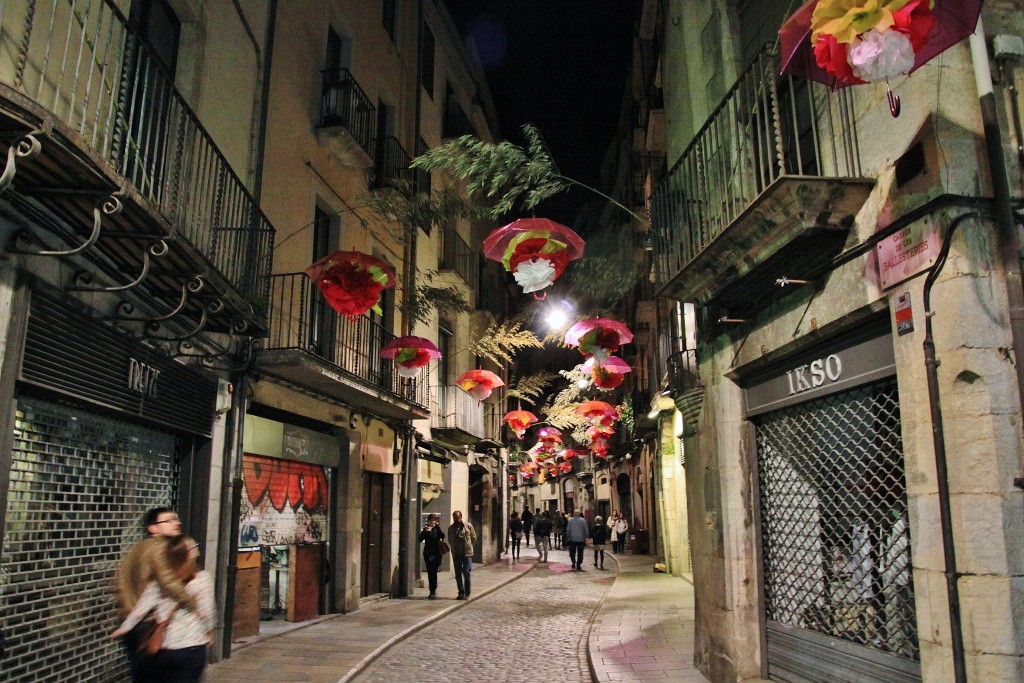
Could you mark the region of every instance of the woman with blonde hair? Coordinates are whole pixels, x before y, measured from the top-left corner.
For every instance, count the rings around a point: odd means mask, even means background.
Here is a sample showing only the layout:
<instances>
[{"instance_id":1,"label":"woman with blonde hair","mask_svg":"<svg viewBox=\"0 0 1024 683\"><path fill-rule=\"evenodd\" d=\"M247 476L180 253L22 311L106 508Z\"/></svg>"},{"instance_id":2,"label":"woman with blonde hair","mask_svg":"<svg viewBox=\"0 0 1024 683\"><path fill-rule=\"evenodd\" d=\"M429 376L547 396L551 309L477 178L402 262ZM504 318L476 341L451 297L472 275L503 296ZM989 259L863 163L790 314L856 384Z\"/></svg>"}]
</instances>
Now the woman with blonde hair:
<instances>
[{"instance_id":1,"label":"woman with blonde hair","mask_svg":"<svg viewBox=\"0 0 1024 683\"><path fill-rule=\"evenodd\" d=\"M213 595L214 588L212 577L208 572L199 569L196 561L199 556L198 543L189 536L179 536L170 541L166 550L168 563L185 585L186 592L194 599L197 606L195 610L186 609L161 589L158 582L150 581L135 606L111 637L125 636L138 622L148 617L158 622L168 621L160 649L151 659L146 667L153 683L199 683L206 665L207 653L216 616Z\"/></svg>"}]
</instances>

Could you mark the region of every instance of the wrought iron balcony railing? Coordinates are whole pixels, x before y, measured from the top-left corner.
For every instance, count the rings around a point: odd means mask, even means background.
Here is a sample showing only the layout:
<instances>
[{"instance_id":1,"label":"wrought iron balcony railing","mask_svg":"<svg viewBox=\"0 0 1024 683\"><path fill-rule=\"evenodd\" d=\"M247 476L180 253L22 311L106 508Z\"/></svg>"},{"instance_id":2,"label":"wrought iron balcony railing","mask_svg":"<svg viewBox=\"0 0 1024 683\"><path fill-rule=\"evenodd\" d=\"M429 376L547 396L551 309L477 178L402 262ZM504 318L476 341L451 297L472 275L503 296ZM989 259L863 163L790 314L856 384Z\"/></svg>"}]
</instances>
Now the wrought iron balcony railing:
<instances>
[{"instance_id":1,"label":"wrought iron balcony railing","mask_svg":"<svg viewBox=\"0 0 1024 683\"><path fill-rule=\"evenodd\" d=\"M393 181L397 179L403 179L416 186L417 180L417 175L410 167L411 159L396 137L381 137L374 140L374 150L373 154L375 169L371 183L371 187L376 188L386 187Z\"/></svg>"},{"instance_id":2,"label":"wrought iron balcony railing","mask_svg":"<svg viewBox=\"0 0 1024 683\"><path fill-rule=\"evenodd\" d=\"M451 270L461 277L471 289L476 289L478 277L477 266L478 262L476 254L456 230L447 227L442 234L442 249L440 266L442 270Z\"/></svg>"},{"instance_id":3,"label":"wrought iron balcony railing","mask_svg":"<svg viewBox=\"0 0 1024 683\"><path fill-rule=\"evenodd\" d=\"M337 371L417 405L426 406L425 384L414 378L402 378L394 369L392 361L380 358L380 349L396 335L364 315L352 321L340 315L329 306L313 282L303 272L271 275L270 322L269 336L265 348L269 351L296 350L306 352L336 367Z\"/></svg>"},{"instance_id":4,"label":"wrought iron balcony railing","mask_svg":"<svg viewBox=\"0 0 1024 683\"><path fill-rule=\"evenodd\" d=\"M800 78L781 76L778 56L769 46L746 69L719 104L652 195L652 223L656 284L663 287L728 228L776 181L787 176L800 177L858 178L861 174L857 133L848 89L832 92L829 88Z\"/></svg>"},{"instance_id":5,"label":"wrought iron balcony railing","mask_svg":"<svg viewBox=\"0 0 1024 683\"><path fill-rule=\"evenodd\" d=\"M479 440L485 438L484 421L484 405L455 385L431 386L431 428L442 430L458 430Z\"/></svg>"},{"instance_id":6,"label":"wrought iron balcony railing","mask_svg":"<svg viewBox=\"0 0 1024 683\"><path fill-rule=\"evenodd\" d=\"M376 134L376 110L368 97L348 69L343 68L323 71L323 85L321 123L322 127L342 126L347 129L354 139L366 153L370 153Z\"/></svg>"},{"instance_id":7,"label":"wrought iron balcony railing","mask_svg":"<svg viewBox=\"0 0 1024 683\"><path fill-rule=\"evenodd\" d=\"M173 78L146 43L132 29L127 18L113 0L48 0L36 2L0 4L0 41L7 54L0 58L0 81L44 108L77 136L75 142L112 167L171 225L176 240L186 240L248 301L266 300L268 266L274 238L273 228L200 121L173 84Z\"/></svg>"}]
</instances>

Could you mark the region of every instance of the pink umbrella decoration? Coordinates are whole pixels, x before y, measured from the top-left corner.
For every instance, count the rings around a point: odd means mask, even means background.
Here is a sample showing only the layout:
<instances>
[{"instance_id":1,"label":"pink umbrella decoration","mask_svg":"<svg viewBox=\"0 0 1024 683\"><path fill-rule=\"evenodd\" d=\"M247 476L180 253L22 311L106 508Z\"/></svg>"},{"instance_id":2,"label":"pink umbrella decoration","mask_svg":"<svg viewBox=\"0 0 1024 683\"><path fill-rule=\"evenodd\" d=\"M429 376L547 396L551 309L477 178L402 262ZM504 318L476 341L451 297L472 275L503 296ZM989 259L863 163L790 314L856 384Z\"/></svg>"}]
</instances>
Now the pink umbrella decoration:
<instances>
[{"instance_id":1,"label":"pink umbrella decoration","mask_svg":"<svg viewBox=\"0 0 1024 683\"><path fill-rule=\"evenodd\" d=\"M779 32L782 58L782 72L800 76L823 83L833 88L884 80L913 72L942 52L968 37L975 31L983 0L873 0L809 0L786 20ZM887 87L892 116L899 116L900 100Z\"/></svg>"},{"instance_id":2,"label":"pink umbrella decoration","mask_svg":"<svg viewBox=\"0 0 1024 683\"><path fill-rule=\"evenodd\" d=\"M582 256L585 242L578 234L566 226L545 218L522 218L492 231L483 244L486 257L492 260L499 261L511 272L525 293L535 292L550 286L564 271L569 262Z\"/></svg>"},{"instance_id":3,"label":"pink umbrella decoration","mask_svg":"<svg viewBox=\"0 0 1024 683\"><path fill-rule=\"evenodd\" d=\"M432 360L441 358L441 353L434 343L427 339L416 336L402 336L391 340L384 345L380 352L381 357L394 360L398 373L403 377L413 377Z\"/></svg>"},{"instance_id":4,"label":"pink umbrella decoration","mask_svg":"<svg viewBox=\"0 0 1024 683\"><path fill-rule=\"evenodd\" d=\"M587 357L594 357L600 364L605 361L624 344L632 342L633 336L629 329L621 322L605 318L593 318L576 323L565 333L564 342L566 346L577 346L582 354Z\"/></svg>"},{"instance_id":5,"label":"pink umbrella decoration","mask_svg":"<svg viewBox=\"0 0 1024 683\"><path fill-rule=\"evenodd\" d=\"M590 373L596 387L603 389L613 389L621 385L624 379L624 374L632 371L631 367L623 360L615 356L611 356L599 364L593 356L583 364L583 371Z\"/></svg>"},{"instance_id":6,"label":"pink umbrella decoration","mask_svg":"<svg viewBox=\"0 0 1024 683\"><path fill-rule=\"evenodd\" d=\"M562 444L562 434L556 427L542 427L538 432L538 441L544 444Z\"/></svg>"},{"instance_id":7,"label":"pink umbrella decoration","mask_svg":"<svg viewBox=\"0 0 1024 683\"><path fill-rule=\"evenodd\" d=\"M372 309L380 314L379 301L382 290L395 285L396 276L392 267L381 259L356 251L335 251L309 266L305 271L306 275L314 281L330 306L341 315L354 319Z\"/></svg>"},{"instance_id":8,"label":"pink umbrella decoration","mask_svg":"<svg viewBox=\"0 0 1024 683\"><path fill-rule=\"evenodd\" d=\"M479 401L483 401L490 396L494 388L504 386L504 382L495 373L485 370L471 370L464 373L457 378L456 383L460 388L468 393Z\"/></svg>"},{"instance_id":9,"label":"pink umbrella decoration","mask_svg":"<svg viewBox=\"0 0 1024 683\"><path fill-rule=\"evenodd\" d=\"M519 440L522 440L526 430L539 419L532 412L523 410L515 410L507 413L503 419L503 423L508 424Z\"/></svg>"}]
</instances>

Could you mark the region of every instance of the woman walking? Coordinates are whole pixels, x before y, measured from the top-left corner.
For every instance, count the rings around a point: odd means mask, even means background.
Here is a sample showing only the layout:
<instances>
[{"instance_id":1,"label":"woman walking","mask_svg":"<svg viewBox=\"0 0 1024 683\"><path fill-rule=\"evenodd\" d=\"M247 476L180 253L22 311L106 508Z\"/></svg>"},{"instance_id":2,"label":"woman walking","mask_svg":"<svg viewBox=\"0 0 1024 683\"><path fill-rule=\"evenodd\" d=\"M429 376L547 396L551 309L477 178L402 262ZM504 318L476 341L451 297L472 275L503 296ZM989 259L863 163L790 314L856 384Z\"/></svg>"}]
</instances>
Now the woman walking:
<instances>
[{"instance_id":1,"label":"woman walking","mask_svg":"<svg viewBox=\"0 0 1024 683\"><path fill-rule=\"evenodd\" d=\"M518 560L520 556L521 544L524 533L524 525L517 512L513 512L510 519L509 525L511 541L511 556L513 561Z\"/></svg>"},{"instance_id":2,"label":"woman walking","mask_svg":"<svg viewBox=\"0 0 1024 683\"><path fill-rule=\"evenodd\" d=\"M438 580L438 571L440 567L442 556L440 549L440 543L446 536L440 528L437 514L432 513L428 515L426 524L421 531L418 541L424 543L423 552L424 565L427 571L428 577L429 594L428 599L435 599Z\"/></svg>"},{"instance_id":3,"label":"woman walking","mask_svg":"<svg viewBox=\"0 0 1024 683\"><path fill-rule=\"evenodd\" d=\"M605 524L601 516L596 516L589 535L592 540L592 547L594 551L594 566L603 569L604 558L605 554L605 545L608 539L608 528Z\"/></svg>"},{"instance_id":4,"label":"woman walking","mask_svg":"<svg viewBox=\"0 0 1024 683\"><path fill-rule=\"evenodd\" d=\"M164 594L156 580L149 583L133 609L111 637L122 637L152 612L155 620L168 622L160 649L152 658L147 667L151 683L199 683L206 665L208 647L212 639L212 630L216 621L212 577L208 572L199 570L195 560L199 557L198 542L187 536L179 536L170 541L166 550L168 563L185 585L186 592L195 599L196 610L183 608L172 598Z\"/></svg>"}]
</instances>

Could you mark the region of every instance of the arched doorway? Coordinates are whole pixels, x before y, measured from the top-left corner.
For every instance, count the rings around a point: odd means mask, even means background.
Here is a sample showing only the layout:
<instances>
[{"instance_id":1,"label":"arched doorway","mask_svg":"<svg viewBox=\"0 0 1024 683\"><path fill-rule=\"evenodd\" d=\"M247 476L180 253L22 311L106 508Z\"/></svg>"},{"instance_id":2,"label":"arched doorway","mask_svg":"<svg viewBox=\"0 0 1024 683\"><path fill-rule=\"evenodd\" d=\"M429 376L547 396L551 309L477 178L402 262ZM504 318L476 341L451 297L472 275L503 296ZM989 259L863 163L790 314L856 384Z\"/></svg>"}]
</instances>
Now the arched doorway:
<instances>
[{"instance_id":1,"label":"arched doorway","mask_svg":"<svg viewBox=\"0 0 1024 683\"><path fill-rule=\"evenodd\" d=\"M618 495L618 504L617 508L621 515L625 517L631 528L634 524L632 509L632 495L631 480L629 474L623 472L618 475L616 479L616 492Z\"/></svg>"}]
</instances>

